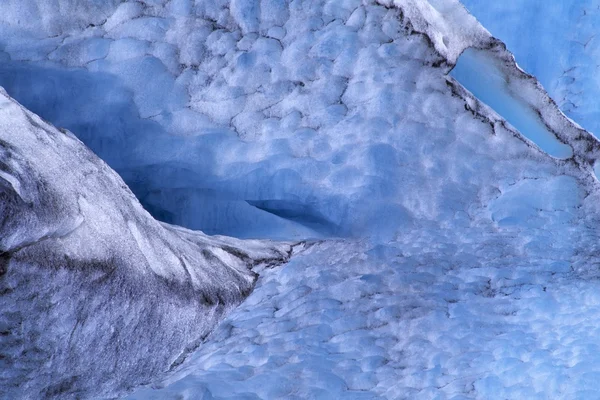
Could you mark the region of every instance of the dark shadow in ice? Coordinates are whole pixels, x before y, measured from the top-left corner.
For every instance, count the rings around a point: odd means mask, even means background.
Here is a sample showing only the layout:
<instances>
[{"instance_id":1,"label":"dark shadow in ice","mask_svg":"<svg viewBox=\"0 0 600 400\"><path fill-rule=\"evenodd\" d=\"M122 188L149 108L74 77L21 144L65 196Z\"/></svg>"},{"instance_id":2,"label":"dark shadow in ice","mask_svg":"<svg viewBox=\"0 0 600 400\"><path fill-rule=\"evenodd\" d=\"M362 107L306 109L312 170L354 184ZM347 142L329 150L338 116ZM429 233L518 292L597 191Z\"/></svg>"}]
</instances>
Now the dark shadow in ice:
<instances>
[{"instance_id":1,"label":"dark shadow in ice","mask_svg":"<svg viewBox=\"0 0 600 400\"><path fill-rule=\"evenodd\" d=\"M330 221L316 209L308 205L299 202L280 200L272 200L252 201L248 200L247 203L259 209L284 219L295 222L301 225L328 236L340 235L340 228Z\"/></svg>"},{"instance_id":2,"label":"dark shadow in ice","mask_svg":"<svg viewBox=\"0 0 600 400\"><path fill-rule=\"evenodd\" d=\"M293 191L300 187L300 180L293 172L279 171L266 160L264 169L259 163L236 177L224 176L215 171L216 160L221 149L244 145L234 133L222 128L194 137L182 137L167 133L161 124L151 119L141 117L132 92L126 88L117 75L21 62L8 61L0 64L0 85L14 98L29 109L56 126L68 129L120 174L145 208L157 219L208 233L249 238L300 239L328 236L337 231L336 227L320 214L318 205L309 206L295 193L278 191L274 198L274 188L286 187ZM255 205L246 202L247 197L256 199Z\"/></svg>"}]
</instances>

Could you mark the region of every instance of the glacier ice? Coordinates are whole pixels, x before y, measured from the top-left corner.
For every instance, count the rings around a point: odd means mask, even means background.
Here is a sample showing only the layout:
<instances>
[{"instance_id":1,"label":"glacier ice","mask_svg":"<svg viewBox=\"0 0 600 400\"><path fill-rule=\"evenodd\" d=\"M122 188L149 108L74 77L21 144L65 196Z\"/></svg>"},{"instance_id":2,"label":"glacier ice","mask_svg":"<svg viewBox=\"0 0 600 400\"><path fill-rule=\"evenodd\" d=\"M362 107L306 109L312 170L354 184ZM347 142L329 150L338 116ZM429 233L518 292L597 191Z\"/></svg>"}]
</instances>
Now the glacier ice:
<instances>
[{"instance_id":1,"label":"glacier ice","mask_svg":"<svg viewBox=\"0 0 600 400\"><path fill-rule=\"evenodd\" d=\"M596 77L596 71L600 55L597 28L600 12L594 0L564 0L559 2L545 3L533 0L517 0L509 2L496 2L492 3L478 0L464 0L463 4L475 15L492 34L505 42L523 68L536 76L567 115L595 134L600 133L599 114L596 104L600 86Z\"/></svg>"},{"instance_id":2,"label":"glacier ice","mask_svg":"<svg viewBox=\"0 0 600 400\"><path fill-rule=\"evenodd\" d=\"M506 74L498 64L503 61L496 59L486 51L468 48L461 55L451 74L455 78L467 89L471 91L476 97L487 105L491 107L516 128L523 135L534 142L545 152L560 159L567 159L573 156L573 149L568 145L559 141L553 132L547 128L534 108L521 98L519 92L511 91L511 87L508 83L511 79L510 75Z\"/></svg>"},{"instance_id":3,"label":"glacier ice","mask_svg":"<svg viewBox=\"0 0 600 400\"><path fill-rule=\"evenodd\" d=\"M262 270L254 291L189 358L164 376L160 360L141 358L156 365L156 376L137 376L136 364L121 378L132 384L153 383L129 395L132 399L199 398L527 398L594 397L599 364L596 360L598 304L597 226L598 222L597 140L564 115L534 77L521 70L508 50L455 0L171 1L103 2L63 2L66 8L22 7L10 0L0 17L0 83L11 95L44 118L73 131L119 173L150 212L161 220L212 233L285 239L312 239L283 267ZM221 259L229 256L218 249L232 245L231 258L251 248L277 259L286 259L289 246L211 237L156 222L144 214L143 220L177 243L191 238L215 249ZM489 82L469 81L457 75L470 54L479 54L510 82L495 87L510 94L496 105L481 92ZM117 231L128 232L128 248L143 248L140 265L165 265L149 272L177 276L178 263L153 260L166 256L144 229L119 221ZM525 137L532 125L545 129L573 153L548 155L549 148ZM169 334L149 322L132 346L147 346L155 334ZM186 308L165 318L174 326L195 315ZM187 244L181 254L198 254L195 246ZM46 12L42 26L32 16ZM526 121L528 111L539 118ZM123 311L106 314L116 319Z\"/></svg>"}]
</instances>

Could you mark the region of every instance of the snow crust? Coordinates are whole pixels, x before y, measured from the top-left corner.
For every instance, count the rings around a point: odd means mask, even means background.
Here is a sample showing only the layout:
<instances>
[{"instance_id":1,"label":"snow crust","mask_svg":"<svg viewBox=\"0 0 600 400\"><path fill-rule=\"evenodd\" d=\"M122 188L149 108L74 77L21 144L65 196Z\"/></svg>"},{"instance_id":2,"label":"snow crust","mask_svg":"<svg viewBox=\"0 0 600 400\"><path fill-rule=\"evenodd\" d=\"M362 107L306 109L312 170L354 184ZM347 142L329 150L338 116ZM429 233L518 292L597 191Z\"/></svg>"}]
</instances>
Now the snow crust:
<instances>
[{"instance_id":1,"label":"snow crust","mask_svg":"<svg viewBox=\"0 0 600 400\"><path fill-rule=\"evenodd\" d=\"M0 83L23 104L59 126L67 126L117 170L155 217L208 232L233 234L241 237L326 238L345 235L346 239L311 241L282 268L262 270L253 293L188 360L161 380L130 395L133 399L320 398L460 399L469 398L587 398L596 397L598 318L598 191L592 168L598 156L596 139L563 115L535 78L519 69L510 53L454 0L416 1L214 1L158 0L103 4L104 19L82 12L60 32L18 28L13 22L32 14L17 7L0 16L4 51ZM497 108L475 97L487 80L466 88L448 74L457 62L476 67L464 51L473 48L511 81L497 89L516 94L555 139L572 148L573 157L557 159L517 132L522 115L510 126ZM165 256L142 230L119 221L119 231L130 232L130 244L147 249L142 265L159 265L152 258ZM158 323L149 323L142 339L135 337L140 347L157 334ZM177 278L179 267L161 267L147 272ZM171 235L190 237L200 234L160 224ZM508 95L498 105L514 107L515 95ZM166 336L178 331L162 326L158 334ZM18 193L19 181L4 177ZM80 2L81 7L95 7L94 2ZM238 250L251 245L235 241Z\"/></svg>"},{"instance_id":2,"label":"snow crust","mask_svg":"<svg viewBox=\"0 0 600 400\"><path fill-rule=\"evenodd\" d=\"M433 0L429 1L415 0L380 0L379 4L398 7L401 11L412 29L426 34L437 52L441 54L450 64L455 64L464 50L470 47L481 47L491 42L491 35L464 7L459 0Z\"/></svg>"}]
</instances>

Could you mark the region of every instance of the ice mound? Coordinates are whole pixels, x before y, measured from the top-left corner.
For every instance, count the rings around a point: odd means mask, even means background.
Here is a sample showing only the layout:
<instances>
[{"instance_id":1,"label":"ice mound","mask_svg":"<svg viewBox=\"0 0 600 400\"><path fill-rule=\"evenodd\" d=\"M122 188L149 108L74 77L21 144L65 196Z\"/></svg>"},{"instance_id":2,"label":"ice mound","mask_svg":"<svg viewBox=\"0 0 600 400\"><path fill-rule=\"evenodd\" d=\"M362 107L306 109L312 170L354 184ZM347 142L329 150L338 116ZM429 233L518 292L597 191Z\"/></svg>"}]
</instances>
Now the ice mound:
<instances>
[{"instance_id":1,"label":"ice mound","mask_svg":"<svg viewBox=\"0 0 600 400\"><path fill-rule=\"evenodd\" d=\"M142 207L118 175L66 130L57 130L0 92L0 305L0 398L66 398L116 395L178 365L208 334L219 321L251 292L256 279L253 267L284 262L289 256L290 245L214 237L157 222Z\"/></svg>"}]
</instances>

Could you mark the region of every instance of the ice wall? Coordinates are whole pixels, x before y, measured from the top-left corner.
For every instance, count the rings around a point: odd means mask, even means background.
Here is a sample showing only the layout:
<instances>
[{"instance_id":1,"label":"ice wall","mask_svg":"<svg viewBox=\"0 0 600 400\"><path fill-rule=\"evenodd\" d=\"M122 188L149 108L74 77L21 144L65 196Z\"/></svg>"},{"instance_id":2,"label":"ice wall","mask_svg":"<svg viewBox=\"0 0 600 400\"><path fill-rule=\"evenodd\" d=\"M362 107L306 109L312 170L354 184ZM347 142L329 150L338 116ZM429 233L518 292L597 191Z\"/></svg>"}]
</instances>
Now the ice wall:
<instances>
[{"instance_id":1,"label":"ice wall","mask_svg":"<svg viewBox=\"0 0 600 400\"><path fill-rule=\"evenodd\" d=\"M0 18L4 62L0 66L0 83L18 100L48 120L73 131L122 175L147 209L162 220L209 232L248 237L296 238L379 235L423 218L435 219L445 212L445 197L462 198L453 187L439 189L444 183L426 188L418 183L433 177L430 172L407 170L420 129L420 121L411 121L407 99L415 90L438 85L419 72L418 63L452 65L465 47L490 45L490 35L456 2L398 2L384 10L372 1L317 2L314 8L303 2L277 3L265 0L244 8L236 2L127 2L101 8L109 17L100 21L82 11L81 21L52 36L44 30L24 32L12 22L32 15L27 9L7 8ZM404 40L403 16L432 40L432 54L420 50L411 67L402 64L407 49L417 46L418 39ZM571 136L563 118L556 110L542 116L552 129ZM533 109L545 110L543 96L538 96ZM440 138L436 149L426 150L435 153L445 147ZM393 217L394 225L389 225L381 210ZM431 28L429 33L418 25L424 21ZM420 160L417 164L429 165L430 161ZM528 84L536 92L534 80Z\"/></svg>"}]
</instances>

